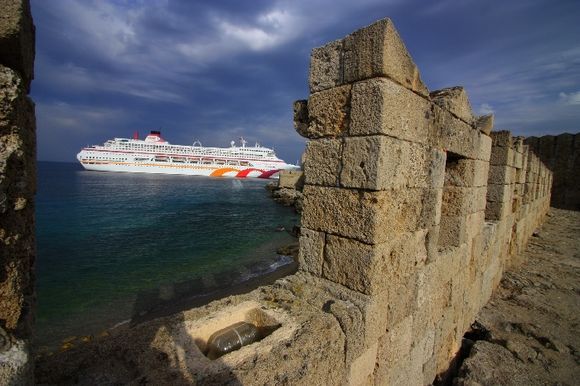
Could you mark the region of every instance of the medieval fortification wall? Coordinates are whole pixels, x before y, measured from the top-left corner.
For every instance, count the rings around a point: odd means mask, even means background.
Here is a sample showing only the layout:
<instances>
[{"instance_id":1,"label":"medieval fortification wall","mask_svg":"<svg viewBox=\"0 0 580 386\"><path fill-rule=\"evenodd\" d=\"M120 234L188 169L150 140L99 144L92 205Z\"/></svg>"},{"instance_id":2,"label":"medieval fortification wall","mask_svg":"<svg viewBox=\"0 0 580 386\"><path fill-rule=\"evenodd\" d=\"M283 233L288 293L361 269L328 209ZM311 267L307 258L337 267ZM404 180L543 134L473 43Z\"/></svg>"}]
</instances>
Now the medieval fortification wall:
<instances>
[{"instance_id":1,"label":"medieval fortification wall","mask_svg":"<svg viewBox=\"0 0 580 386\"><path fill-rule=\"evenodd\" d=\"M32 311L34 294L33 283L33 263L35 255L34 222L34 196L36 179L35 170L35 124L34 105L28 95L33 74L34 50L34 30L28 2L20 1L0 0L0 35L0 385L4 380L19 383L31 382L29 362L29 339L31 334Z\"/></svg>"},{"instance_id":2,"label":"medieval fortification wall","mask_svg":"<svg viewBox=\"0 0 580 386\"><path fill-rule=\"evenodd\" d=\"M530 137L526 138L525 143L539 156L541 160L553 173L553 183L551 195L551 206L562 209L566 209L580 211L580 133L573 134L565 133L557 136L548 135L541 137Z\"/></svg>"},{"instance_id":3,"label":"medieval fortification wall","mask_svg":"<svg viewBox=\"0 0 580 386\"><path fill-rule=\"evenodd\" d=\"M230 384L428 384L445 371L460 348L462 337L501 279L504 269L510 266L548 210L552 174L523 143L508 132L492 132L493 117L473 117L465 91L459 87L430 92L422 82L418 70L389 18L312 51L310 74L310 97L295 104L295 119L298 132L309 139L305 159L305 183L298 273L244 295L229 297L202 307L112 333L110 337L55 356L41 379L48 384L74 380L81 383ZM31 267L33 258L34 112L27 92L32 74L33 32L27 3L1 1L0 6L15 18L3 18L0 33L1 76L0 147L1 240L0 313L2 344L0 351L0 376L14 380L26 373L26 348L23 341L30 336ZM210 334L238 321L252 322L265 334L262 340L212 361L204 355Z\"/></svg>"}]
</instances>

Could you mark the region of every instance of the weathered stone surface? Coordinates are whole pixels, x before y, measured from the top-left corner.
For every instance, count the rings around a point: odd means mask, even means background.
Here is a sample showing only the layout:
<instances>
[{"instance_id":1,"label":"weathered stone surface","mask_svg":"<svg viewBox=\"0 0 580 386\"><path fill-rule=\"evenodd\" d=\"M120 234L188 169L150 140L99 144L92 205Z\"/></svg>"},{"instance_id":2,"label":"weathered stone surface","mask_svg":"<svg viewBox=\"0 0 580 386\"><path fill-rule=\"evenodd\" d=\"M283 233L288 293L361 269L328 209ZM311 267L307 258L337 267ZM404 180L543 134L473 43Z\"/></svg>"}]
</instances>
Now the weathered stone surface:
<instances>
[{"instance_id":1,"label":"weathered stone surface","mask_svg":"<svg viewBox=\"0 0 580 386\"><path fill-rule=\"evenodd\" d=\"M350 135L383 134L413 142L424 143L429 142L429 128L431 124L431 109L429 101L419 96L391 80L383 78L374 78L355 83L352 92Z\"/></svg>"},{"instance_id":2,"label":"weathered stone surface","mask_svg":"<svg viewBox=\"0 0 580 386\"><path fill-rule=\"evenodd\" d=\"M507 202L512 200L513 185L501 185L489 184L487 191L487 200L495 202Z\"/></svg>"},{"instance_id":3,"label":"weathered stone surface","mask_svg":"<svg viewBox=\"0 0 580 386\"><path fill-rule=\"evenodd\" d=\"M477 117L476 122L476 127L483 133L489 136L493 129L494 123L494 115L492 114L488 114L490 115L485 115Z\"/></svg>"},{"instance_id":4,"label":"weathered stone surface","mask_svg":"<svg viewBox=\"0 0 580 386\"><path fill-rule=\"evenodd\" d=\"M343 84L343 71L342 56L343 40L337 40L320 47L314 48L311 54L310 61L309 82L310 92L313 93L335 87Z\"/></svg>"},{"instance_id":5,"label":"weathered stone surface","mask_svg":"<svg viewBox=\"0 0 580 386\"><path fill-rule=\"evenodd\" d=\"M358 240L370 244L381 243L393 238L397 233L412 231L435 225L435 213L429 212L428 217L423 214L423 200L434 200L432 191L425 189L412 188L401 190L389 190L374 192L366 192L347 189L320 187L306 185L304 191L305 198L302 224L308 228Z\"/></svg>"},{"instance_id":6,"label":"weathered stone surface","mask_svg":"<svg viewBox=\"0 0 580 386\"><path fill-rule=\"evenodd\" d=\"M511 201L504 202L498 201L497 202L493 201L488 201L486 206L485 215L485 219L491 221L497 221L506 218L511 212Z\"/></svg>"},{"instance_id":7,"label":"weathered stone surface","mask_svg":"<svg viewBox=\"0 0 580 386\"><path fill-rule=\"evenodd\" d=\"M510 147L511 148L513 147L514 141L511 132L504 130L500 130L502 131L493 131L490 136L491 136L493 143L492 141L492 146Z\"/></svg>"},{"instance_id":8,"label":"weathered stone surface","mask_svg":"<svg viewBox=\"0 0 580 386\"><path fill-rule=\"evenodd\" d=\"M443 189L442 208L443 215L448 216L454 216L465 215L485 210L486 202L486 187L465 187L447 186Z\"/></svg>"},{"instance_id":9,"label":"weathered stone surface","mask_svg":"<svg viewBox=\"0 0 580 386\"><path fill-rule=\"evenodd\" d=\"M475 159L482 159L481 149L483 138L487 136L455 116L437 106L435 109L435 124L438 128L439 137L435 140L435 144L442 147L448 151L466 158Z\"/></svg>"},{"instance_id":10,"label":"weathered stone surface","mask_svg":"<svg viewBox=\"0 0 580 386\"><path fill-rule=\"evenodd\" d=\"M378 343L376 343L367 350L360 356L352 362L349 373L348 382L349 385L360 385L369 383L369 378L371 377L375 367L378 345Z\"/></svg>"},{"instance_id":11,"label":"weathered stone surface","mask_svg":"<svg viewBox=\"0 0 580 386\"><path fill-rule=\"evenodd\" d=\"M301 134L308 138L333 137L342 136L348 129L350 113L351 86L347 85L322 91L311 95L308 102L309 125L307 131Z\"/></svg>"},{"instance_id":12,"label":"weathered stone surface","mask_svg":"<svg viewBox=\"0 0 580 386\"><path fill-rule=\"evenodd\" d=\"M322 274L323 257L325 242L325 233L314 231L304 227L301 227L300 232L299 249L299 253L298 257L299 261L299 268L303 270L319 276Z\"/></svg>"},{"instance_id":13,"label":"weathered stone surface","mask_svg":"<svg viewBox=\"0 0 580 386\"><path fill-rule=\"evenodd\" d=\"M366 27L356 31L344 39L344 81L350 83L374 77L389 77L405 87L427 97L429 92L420 78L419 72L394 26L390 19L382 19Z\"/></svg>"},{"instance_id":14,"label":"weathered stone surface","mask_svg":"<svg viewBox=\"0 0 580 386\"><path fill-rule=\"evenodd\" d=\"M15 333L20 337L25 337L30 331L30 311L33 286L31 273L34 253L34 234L33 217L34 213L33 198L35 190L35 128L33 104L27 96L23 82L16 72L0 65L0 132L0 194L4 198L2 204L2 221L0 225L0 243L4 244L0 251L0 319L10 333Z\"/></svg>"},{"instance_id":15,"label":"weathered stone surface","mask_svg":"<svg viewBox=\"0 0 580 386\"><path fill-rule=\"evenodd\" d=\"M29 2L24 0L0 0L0 8L2 11L2 16L0 16L0 64L14 70L19 74L23 81L23 88L28 92L30 89L30 84L34 76L35 36L35 30L32 19Z\"/></svg>"},{"instance_id":16,"label":"weathered stone surface","mask_svg":"<svg viewBox=\"0 0 580 386\"><path fill-rule=\"evenodd\" d=\"M345 187L375 190L382 190L392 188L417 187L427 187L429 182L430 152L421 145L384 136L370 136L364 137L345 138L340 184Z\"/></svg>"},{"instance_id":17,"label":"weathered stone surface","mask_svg":"<svg viewBox=\"0 0 580 386\"><path fill-rule=\"evenodd\" d=\"M512 148L507 147L497 146L493 146L490 159L490 165L505 165L514 166L514 157L515 153Z\"/></svg>"},{"instance_id":18,"label":"weathered stone surface","mask_svg":"<svg viewBox=\"0 0 580 386\"><path fill-rule=\"evenodd\" d=\"M326 138L308 141L306 152L306 157L304 165L305 177L305 182L312 185L333 186L338 186L339 176L341 168L341 159L343 146L342 139Z\"/></svg>"},{"instance_id":19,"label":"weathered stone surface","mask_svg":"<svg viewBox=\"0 0 580 386\"><path fill-rule=\"evenodd\" d=\"M301 136L306 137L308 134L309 119L308 114L308 100L298 100L293 103L293 118L294 126L296 130Z\"/></svg>"},{"instance_id":20,"label":"weathered stone surface","mask_svg":"<svg viewBox=\"0 0 580 386\"><path fill-rule=\"evenodd\" d=\"M459 159L453 164L452 168L449 164L445 174L445 185L449 186L470 187L479 187L487 185L489 167L489 163L481 160Z\"/></svg>"},{"instance_id":21,"label":"weathered stone surface","mask_svg":"<svg viewBox=\"0 0 580 386\"><path fill-rule=\"evenodd\" d=\"M474 125L474 119L473 115L467 94L463 87L458 86L434 91L430 93L431 100L441 108L450 112L465 122L470 125Z\"/></svg>"},{"instance_id":22,"label":"weathered stone surface","mask_svg":"<svg viewBox=\"0 0 580 386\"><path fill-rule=\"evenodd\" d=\"M516 182L516 177L517 173L515 168L505 165L491 165L489 170L489 174L488 183L491 184L510 184Z\"/></svg>"},{"instance_id":23,"label":"weathered stone surface","mask_svg":"<svg viewBox=\"0 0 580 386\"><path fill-rule=\"evenodd\" d=\"M466 220L464 216L460 216L442 215L440 221L439 242L438 244L440 248L456 247L467 242Z\"/></svg>"}]
</instances>

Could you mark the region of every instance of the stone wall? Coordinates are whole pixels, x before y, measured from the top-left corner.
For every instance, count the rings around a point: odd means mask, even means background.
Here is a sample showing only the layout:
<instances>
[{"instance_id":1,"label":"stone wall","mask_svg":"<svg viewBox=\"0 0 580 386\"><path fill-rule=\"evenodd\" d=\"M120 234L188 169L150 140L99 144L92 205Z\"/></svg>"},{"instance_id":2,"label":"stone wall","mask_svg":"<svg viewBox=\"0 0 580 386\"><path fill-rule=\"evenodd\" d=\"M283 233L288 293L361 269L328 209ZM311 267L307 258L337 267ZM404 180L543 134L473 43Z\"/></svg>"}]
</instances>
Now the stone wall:
<instances>
[{"instance_id":1,"label":"stone wall","mask_svg":"<svg viewBox=\"0 0 580 386\"><path fill-rule=\"evenodd\" d=\"M28 363L34 295L33 284L33 265L35 254L34 226L35 160L35 124L34 105L28 95L33 74L34 48L34 30L28 1L0 0L0 8L2 12L0 19L0 384L27 384L32 383L30 367Z\"/></svg>"},{"instance_id":2,"label":"stone wall","mask_svg":"<svg viewBox=\"0 0 580 386\"><path fill-rule=\"evenodd\" d=\"M298 273L244 295L234 296L137 327L83 347L51 357L38 367L44 383L64 383L77 378L89 383L225 384L425 385L446 371L460 349L462 338L500 280L505 267L518 263L515 258L549 209L551 173L523 143L506 132L492 132L493 116L473 117L465 91L460 87L429 92L390 19L385 19L312 51L310 74L310 97L294 104L296 130L308 139L304 168L304 196ZM257 342L212 361L203 355L209 335L239 320L278 328Z\"/></svg>"},{"instance_id":3,"label":"stone wall","mask_svg":"<svg viewBox=\"0 0 580 386\"><path fill-rule=\"evenodd\" d=\"M554 177L552 192L551 206L563 209L580 211L580 173L577 172L580 170L580 133L572 134L566 133L555 136L549 135L541 137L532 137L526 138L525 142L540 158L544 164L548 166L553 173Z\"/></svg>"}]
</instances>

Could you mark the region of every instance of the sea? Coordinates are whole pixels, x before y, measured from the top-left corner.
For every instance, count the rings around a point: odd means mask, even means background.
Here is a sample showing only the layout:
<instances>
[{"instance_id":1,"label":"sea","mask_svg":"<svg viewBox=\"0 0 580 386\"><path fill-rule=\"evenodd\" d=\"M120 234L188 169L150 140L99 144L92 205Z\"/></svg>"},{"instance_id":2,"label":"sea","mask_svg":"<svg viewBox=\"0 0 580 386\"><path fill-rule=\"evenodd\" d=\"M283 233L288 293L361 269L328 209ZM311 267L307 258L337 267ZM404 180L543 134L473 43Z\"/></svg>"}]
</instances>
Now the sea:
<instances>
[{"instance_id":1,"label":"sea","mask_svg":"<svg viewBox=\"0 0 580 386\"><path fill-rule=\"evenodd\" d=\"M36 213L37 252L36 271L37 304L35 344L42 349L58 348L63 342L99 335L163 305L184 297L197 297L263 275L292 262L292 257L276 254L277 248L296 241L289 231L300 221L293 209L281 206L270 198L265 188L266 180L222 178L86 171L77 163L39 162Z\"/></svg>"}]
</instances>

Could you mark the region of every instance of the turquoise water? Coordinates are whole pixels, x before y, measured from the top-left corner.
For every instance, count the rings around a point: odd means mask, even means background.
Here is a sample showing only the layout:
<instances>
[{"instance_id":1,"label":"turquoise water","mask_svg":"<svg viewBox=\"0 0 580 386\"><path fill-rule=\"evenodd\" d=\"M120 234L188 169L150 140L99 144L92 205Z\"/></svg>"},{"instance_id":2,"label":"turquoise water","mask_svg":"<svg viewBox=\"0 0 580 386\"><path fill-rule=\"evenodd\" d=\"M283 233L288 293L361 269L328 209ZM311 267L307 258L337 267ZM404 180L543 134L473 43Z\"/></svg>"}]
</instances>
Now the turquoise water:
<instances>
[{"instance_id":1,"label":"turquoise water","mask_svg":"<svg viewBox=\"0 0 580 386\"><path fill-rule=\"evenodd\" d=\"M290 230L299 221L293 210L274 203L267 195L264 180L221 179L200 177L94 172L84 171L78 164L40 162L38 171L37 216L37 298L36 341L39 346L53 346L70 336L91 335L145 312L162 299L200 294L230 285L264 273L289 262L287 258L275 255L276 248L294 240L288 233L275 231L281 225Z\"/></svg>"}]
</instances>

